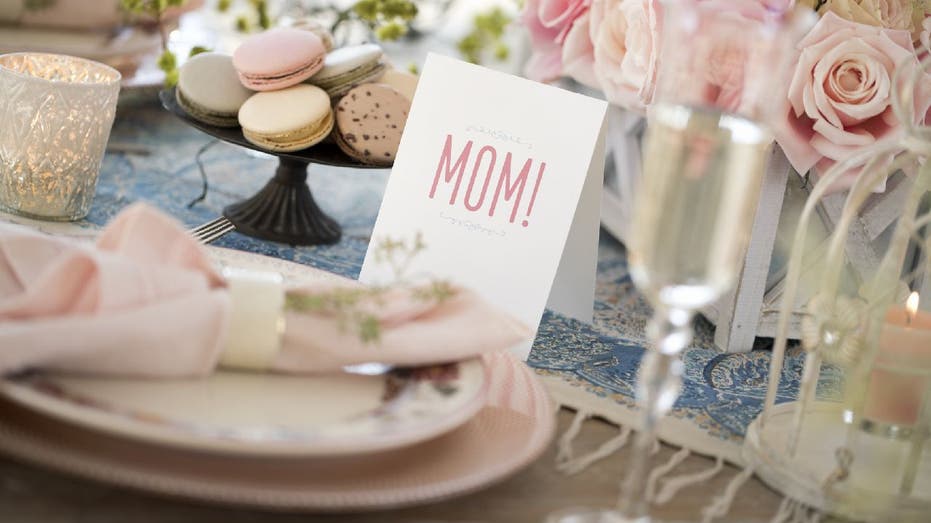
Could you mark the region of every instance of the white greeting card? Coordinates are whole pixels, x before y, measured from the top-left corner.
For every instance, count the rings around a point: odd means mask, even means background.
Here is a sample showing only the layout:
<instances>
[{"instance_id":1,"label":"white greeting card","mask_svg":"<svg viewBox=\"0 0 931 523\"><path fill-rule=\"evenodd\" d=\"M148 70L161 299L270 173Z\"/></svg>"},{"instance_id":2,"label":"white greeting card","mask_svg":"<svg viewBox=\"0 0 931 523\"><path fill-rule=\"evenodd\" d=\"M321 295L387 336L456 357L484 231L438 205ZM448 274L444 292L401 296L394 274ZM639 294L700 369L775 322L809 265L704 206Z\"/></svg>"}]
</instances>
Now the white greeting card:
<instances>
[{"instance_id":1,"label":"white greeting card","mask_svg":"<svg viewBox=\"0 0 931 523\"><path fill-rule=\"evenodd\" d=\"M373 233L370 251L382 238L403 239L421 233L427 249L415 257L409 272L444 278L473 289L535 330L546 307L587 322L592 319L604 154L604 123L606 102L431 53L426 61ZM367 255L359 279L368 283L388 283L395 274ZM531 349L530 341L513 351L525 359Z\"/></svg>"}]
</instances>

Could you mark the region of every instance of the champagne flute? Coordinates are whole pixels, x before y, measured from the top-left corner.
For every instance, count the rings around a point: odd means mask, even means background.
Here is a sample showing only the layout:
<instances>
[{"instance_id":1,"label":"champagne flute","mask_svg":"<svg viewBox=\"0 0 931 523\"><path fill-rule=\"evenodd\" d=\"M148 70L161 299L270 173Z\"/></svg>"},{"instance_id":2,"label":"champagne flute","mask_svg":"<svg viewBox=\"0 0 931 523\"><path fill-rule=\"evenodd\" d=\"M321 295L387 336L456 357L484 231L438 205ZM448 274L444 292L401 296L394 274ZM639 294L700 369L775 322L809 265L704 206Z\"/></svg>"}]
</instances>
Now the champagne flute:
<instances>
[{"instance_id":1,"label":"champagne flute","mask_svg":"<svg viewBox=\"0 0 931 523\"><path fill-rule=\"evenodd\" d=\"M787 107L778 98L795 42L810 19L800 13L771 9L759 0L664 0L655 94L649 112L643 152L643 166L628 246L630 269L635 283L655 309L647 333L652 343L642 363L636 389L642 419L618 507L611 511L565 512L550 521L650 523L646 492L651 450L656 439L658 422L671 410L681 390L683 367L679 355L692 339L692 319L698 310L715 302L731 288L740 273L773 137L765 123Z\"/></svg>"},{"instance_id":2,"label":"champagne flute","mask_svg":"<svg viewBox=\"0 0 931 523\"><path fill-rule=\"evenodd\" d=\"M634 457L627 474L619 509L625 521L650 522L646 491L650 450L657 436L657 424L672 408L681 390L683 367L679 355L692 339L692 320L697 311L715 302L733 286L741 271L773 137L766 123L788 108L777 96L785 79L795 42L811 19L799 13L770 9L760 0L730 0L726 3L664 0L663 35L654 103L649 112L642 173L629 247L629 262L634 283L655 307L647 332L652 344L642 363L637 389L642 425L637 436Z\"/></svg>"}]
</instances>

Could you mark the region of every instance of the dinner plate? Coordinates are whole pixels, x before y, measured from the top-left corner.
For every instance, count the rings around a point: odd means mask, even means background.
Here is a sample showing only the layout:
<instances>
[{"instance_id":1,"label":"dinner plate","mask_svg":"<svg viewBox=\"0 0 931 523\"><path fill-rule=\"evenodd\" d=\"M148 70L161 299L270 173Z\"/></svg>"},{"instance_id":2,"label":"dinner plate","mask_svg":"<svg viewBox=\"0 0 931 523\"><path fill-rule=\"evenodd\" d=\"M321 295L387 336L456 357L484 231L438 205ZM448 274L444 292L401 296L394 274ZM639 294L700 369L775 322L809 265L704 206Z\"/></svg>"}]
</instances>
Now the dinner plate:
<instances>
[{"instance_id":1,"label":"dinner plate","mask_svg":"<svg viewBox=\"0 0 931 523\"><path fill-rule=\"evenodd\" d=\"M14 457L80 476L158 494L224 504L293 511L352 511L382 509L432 502L475 491L505 478L536 460L551 442L555 426L554 409L541 384L526 365L509 355L485 356L489 387L482 409L461 426L438 437L411 446L363 456L331 457L251 457L239 455L226 456L140 442L47 416L6 399L0 399L0 450Z\"/></svg>"},{"instance_id":2,"label":"dinner plate","mask_svg":"<svg viewBox=\"0 0 931 523\"><path fill-rule=\"evenodd\" d=\"M344 373L314 376L288 376L255 373L220 371L200 380L140 380L37 374L15 377L0 384L0 392L12 400L43 413L99 430L147 441L199 450L253 455L327 456L373 452L407 445L430 438L463 424L481 408L484 391L484 374L480 358L468 361L411 369L396 369L375 376Z\"/></svg>"},{"instance_id":3,"label":"dinner plate","mask_svg":"<svg viewBox=\"0 0 931 523\"><path fill-rule=\"evenodd\" d=\"M247 455L328 456L376 452L426 440L461 425L482 408L487 382L481 357L465 361L417 368L399 368L371 375L349 373L303 376L266 373L219 371L204 378L180 380L149 380L36 373L11 377L0 382L0 395L39 412L103 432L149 442L195 450ZM212 248L210 252L220 265L280 272L289 283L336 278L326 272L289 262L243 252Z\"/></svg>"}]
</instances>

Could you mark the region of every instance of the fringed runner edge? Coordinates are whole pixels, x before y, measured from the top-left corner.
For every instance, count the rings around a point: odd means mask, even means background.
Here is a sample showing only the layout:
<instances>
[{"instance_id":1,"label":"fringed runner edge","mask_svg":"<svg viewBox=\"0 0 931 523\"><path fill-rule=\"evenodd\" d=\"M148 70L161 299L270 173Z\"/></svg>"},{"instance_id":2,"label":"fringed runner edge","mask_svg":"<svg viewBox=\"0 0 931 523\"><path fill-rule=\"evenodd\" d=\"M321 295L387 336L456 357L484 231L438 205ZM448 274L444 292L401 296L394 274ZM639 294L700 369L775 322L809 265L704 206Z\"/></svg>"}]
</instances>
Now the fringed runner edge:
<instances>
[{"instance_id":1,"label":"fringed runner edge","mask_svg":"<svg viewBox=\"0 0 931 523\"><path fill-rule=\"evenodd\" d=\"M713 498L702 512L702 523L709 523L727 514L738 492L754 473L754 469L746 467L740 455L741 449L739 444L714 438L686 421L667 417L659 425L660 440L654 446L654 454L658 451L660 442L681 448L665 462L654 467L648 478L647 496L651 503L659 505L670 502L681 489L708 481L722 471L726 461L742 470L733 476L721 494ZM570 425L557 441L556 469L568 475L577 474L593 464L614 454L626 446L634 428L639 424L639 413L634 409L575 387L559 377L540 376L556 405L577 412ZM586 421L594 417L619 427L620 432L591 451L577 456L573 443L583 429ZM818 523L822 517L820 513L790 498L785 497L771 523ZM702 471L666 477L693 453L715 459L714 465Z\"/></svg>"}]
</instances>

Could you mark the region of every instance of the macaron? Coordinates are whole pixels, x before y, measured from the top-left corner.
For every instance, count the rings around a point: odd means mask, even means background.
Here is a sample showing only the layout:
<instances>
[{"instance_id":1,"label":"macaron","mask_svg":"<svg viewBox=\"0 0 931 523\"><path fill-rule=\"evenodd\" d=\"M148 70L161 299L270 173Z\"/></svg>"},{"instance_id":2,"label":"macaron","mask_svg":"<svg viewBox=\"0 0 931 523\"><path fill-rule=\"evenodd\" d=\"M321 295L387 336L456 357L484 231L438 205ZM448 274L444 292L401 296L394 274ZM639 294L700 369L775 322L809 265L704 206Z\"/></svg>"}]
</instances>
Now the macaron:
<instances>
[{"instance_id":1,"label":"macaron","mask_svg":"<svg viewBox=\"0 0 931 523\"><path fill-rule=\"evenodd\" d=\"M229 55L211 52L198 54L190 59L180 68L176 93L176 99L181 108L192 118L206 124L219 127L238 127L238 113L240 108L254 93L239 82L237 73Z\"/></svg>"},{"instance_id":2,"label":"macaron","mask_svg":"<svg viewBox=\"0 0 931 523\"><path fill-rule=\"evenodd\" d=\"M333 51L334 46L334 39L332 34L328 28L325 25L313 18L308 18L306 17L293 20L287 27L291 27L297 29L309 31L319 37L327 52Z\"/></svg>"},{"instance_id":3,"label":"macaron","mask_svg":"<svg viewBox=\"0 0 931 523\"><path fill-rule=\"evenodd\" d=\"M339 48L326 55L324 65L320 71L310 78L309 83L316 85L326 90L331 97L337 98L342 96L356 85L374 81L382 75L386 67L383 61L383 51L381 47L375 44L362 44Z\"/></svg>"},{"instance_id":4,"label":"macaron","mask_svg":"<svg viewBox=\"0 0 931 523\"><path fill-rule=\"evenodd\" d=\"M243 129L243 135L248 141L265 150L275 152L292 152L308 148L324 139L333 130L334 120L329 97L322 89L310 85L302 84L281 90L256 93L245 102L239 112L239 122Z\"/></svg>"},{"instance_id":5,"label":"macaron","mask_svg":"<svg viewBox=\"0 0 931 523\"><path fill-rule=\"evenodd\" d=\"M418 76L409 72L399 70L392 68L388 68L376 82L382 84L389 85L406 97L407 99L412 101L418 84L419 78Z\"/></svg>"},{"instance_id":6,"label":"macaron","mask_svg":"<svg viewBox=\"0 0 931 523\"><path fill-rule=\"evenodd\" d=\"M239 74L240 81L245 87L258 91L267 91L283 89L300 83L317 73L323 66L326 50L320 38L311 32L293 28L276 28L251 36L242 43L233 54L233 63Z\"/></svg>"},{"instance_id":7,"label":"macaron","mask_svg":"<svg viewBox=\"0 0 931 523\"><path fill-rule=\"evenodd\" d=\"M392 165L398 149L411 104L409 100L396 90L384 84L364 84L351 89L336 105L336 124L335 141L342 151L352 158L366 164L386 166Z\"/></svg>"}]
</instances>

